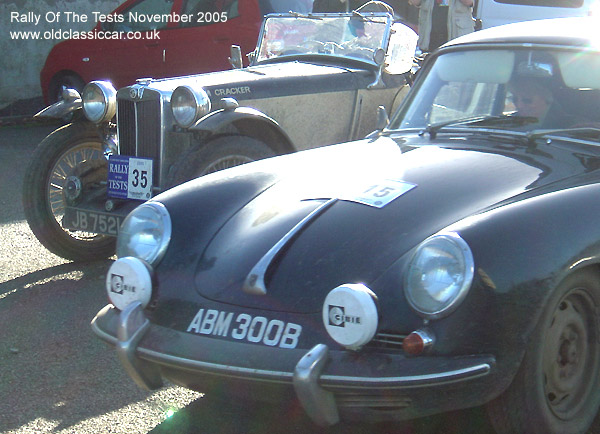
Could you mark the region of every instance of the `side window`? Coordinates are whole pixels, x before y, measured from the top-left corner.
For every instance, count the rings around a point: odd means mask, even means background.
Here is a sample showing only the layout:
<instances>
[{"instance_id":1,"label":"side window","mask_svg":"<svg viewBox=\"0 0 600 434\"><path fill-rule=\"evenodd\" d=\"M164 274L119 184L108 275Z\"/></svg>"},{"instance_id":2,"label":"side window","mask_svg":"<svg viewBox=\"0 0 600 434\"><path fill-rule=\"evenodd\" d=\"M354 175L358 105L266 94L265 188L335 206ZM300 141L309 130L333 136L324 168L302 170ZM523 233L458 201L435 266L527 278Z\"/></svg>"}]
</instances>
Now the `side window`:
<instances>
[{"instance_id":1,"label":"side window","mask_svg":"<svg viewBox=\"0 0 600 434\"><path fill-rule=\"evenodd\" d=\"M170 20L163 16L170 14L172 9L174 0L142 0L129 8L122 12L124 22L119 23L115 26L115 30L138 31L145 31L166 28ZM157 14L162 18L159 19L151 19Z\"/></svg>"},{"instance_id":2,"label":"side window","mask_svg":"<svg viewBox=\"0 0 600 434\"><path fill-rule=\"evenodd\" d=\"M184 0L184 5L182 14L191 16L190 22L183 25L189 27L210 25L221 22L225 22L239 16L238 4L238 0Z\"/></svg>"}]
</instances>

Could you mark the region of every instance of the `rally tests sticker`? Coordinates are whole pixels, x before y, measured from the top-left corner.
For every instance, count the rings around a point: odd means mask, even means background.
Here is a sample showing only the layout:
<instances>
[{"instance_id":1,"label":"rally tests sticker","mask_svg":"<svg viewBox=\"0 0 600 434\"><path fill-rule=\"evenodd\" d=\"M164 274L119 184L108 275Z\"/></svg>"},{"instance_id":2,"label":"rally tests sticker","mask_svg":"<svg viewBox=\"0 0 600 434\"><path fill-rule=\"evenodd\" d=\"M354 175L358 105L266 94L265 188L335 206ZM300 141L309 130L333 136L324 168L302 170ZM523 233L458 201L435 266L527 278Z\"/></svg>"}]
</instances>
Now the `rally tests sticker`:
<instances>
[{"instance_id":1,"label":"rally tests sticker","mask_svg":"<svg viewBox=\"0 0 600 434\"><path fill-rule=\"evenodd\" d=\"M110 155L109 160L108 183L108 196L121 199L149 200L152 196L153 164L152 159L146 158L131 157L119 155Z\"/></svg>"},{"instance_id":2,"label":"rally tests sticker","mask_svg":"<svg viewBox=\"0 0 600 434\"><path fill-rule=\"evenodd\" d=\"M275 319L270 319L260 316L254 316L244 313L235 313L202 308L201 307L185 331L208 336L228 338L262 344L269 346L289 349L296 348L302 329L300 325Z\"/></svg>"}]
</instances>

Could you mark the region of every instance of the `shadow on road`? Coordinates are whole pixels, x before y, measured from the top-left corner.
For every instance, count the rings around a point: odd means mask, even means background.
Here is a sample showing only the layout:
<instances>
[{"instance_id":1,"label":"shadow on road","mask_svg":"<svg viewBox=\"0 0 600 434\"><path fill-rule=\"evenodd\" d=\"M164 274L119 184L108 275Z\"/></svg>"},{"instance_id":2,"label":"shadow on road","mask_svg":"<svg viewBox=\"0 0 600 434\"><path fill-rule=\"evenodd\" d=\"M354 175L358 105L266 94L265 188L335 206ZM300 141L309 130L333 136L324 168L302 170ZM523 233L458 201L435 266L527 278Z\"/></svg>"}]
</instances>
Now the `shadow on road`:
<instances>
[{"instance_id":1,"label":"shadow on road","mask_svg":"<svg viewBox=\"0 0 600 434\"><path fill-rule=\"evenodd\" d=\"M5 282L0 282L0 300L19 291L37 289L41 285L62 280L63 276L76 275L80 278L88 278L91 276L103 279L111 261L98 261L85 264L79 263L65 263L48 268L32 272Z\"/></svg>"},{"instance_id":2,"label":"shadow on road","mask_svg":"<svg viewBox=\"0 0 600 434\"><path fill-rule=\"evenodd\" d=\"M327 428L318 428L308 418L298 404L292 404L283 409L278 405L258 403L226 402L211 398L210 393L181 409L151 431L151 434L189 434L201 432L205 434L225 434L234 433L259 434L424 434L493 434L482 408L477 408L403 422L371 424L351 423L343 423Z\"/></svg>"},{"instance_id":3,"label":"shadow on road","mask_svg":"<svg viewBox=\"0 0 600 434\"><path fill-rule=\"evenodd\" d=\"M0 224L7 223L12 223L23 219L23 211L21 203L21 194L25 169L29 163L31 155L35 148L44 138L48 134L55 129L56 125L20 125L9 127L0 127Z\"/></svg>"},{"instance_id":4,"label":"shadow on road","mask_svg":"<svg viewBox=\"0 0 600 434\"><path fill-rule=\"evenodd\" d=\"M2 369L0 376L0 433L34 423L34 432L48 432L69 427L80 421L109 412L145 398L147 393L138 389L127 377L111 351L91 333L90 320L107 301L103 285L108 260L86 264L69 263L34 272L0 284L0 365ZM103 398L107 395L111 396L110 402Z\"/></svg>"}]
</instances>

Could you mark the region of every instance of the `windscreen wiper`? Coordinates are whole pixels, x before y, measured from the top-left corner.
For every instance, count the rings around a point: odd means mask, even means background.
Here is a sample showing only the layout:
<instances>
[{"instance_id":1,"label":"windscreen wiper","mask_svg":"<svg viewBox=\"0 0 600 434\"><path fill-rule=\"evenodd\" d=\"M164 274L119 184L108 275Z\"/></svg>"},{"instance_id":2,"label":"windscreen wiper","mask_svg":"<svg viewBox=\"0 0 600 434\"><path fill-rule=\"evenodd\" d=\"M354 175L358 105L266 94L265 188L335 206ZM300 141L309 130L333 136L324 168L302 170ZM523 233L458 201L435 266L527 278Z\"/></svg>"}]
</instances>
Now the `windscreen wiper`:
<instances>
[{"instance_id":1,"label":"windscreen wiper","mask_svg":"<svg viewBox=\"0 0 600 434\"><path fill-rule=\"evenodd\" d=\"M528 140L533 141L540 138L543 138L554 135L563 135L579 139L595 139L596 141L600 141L600 128L592 127L577 127L575 128L569 128L537 130L530 131L527 135Z\"/></svg>"},{"instance_id":2,"label":"windscreen wiper","mask_svg":"<svg viewBox=\"0 0 600 434\"><path fill-rule=\"evenodd\" d=\"M441 122L436 124L430 124L418 134L423 135L427 132L433 140L436 137L439 130L447 126L466 125L471 125L475 124L483 126L521 126L530 123L538 122L538 118L525 116L503 115L488 115L480 116L475 116Z\"/></svg>"}]
</instances>

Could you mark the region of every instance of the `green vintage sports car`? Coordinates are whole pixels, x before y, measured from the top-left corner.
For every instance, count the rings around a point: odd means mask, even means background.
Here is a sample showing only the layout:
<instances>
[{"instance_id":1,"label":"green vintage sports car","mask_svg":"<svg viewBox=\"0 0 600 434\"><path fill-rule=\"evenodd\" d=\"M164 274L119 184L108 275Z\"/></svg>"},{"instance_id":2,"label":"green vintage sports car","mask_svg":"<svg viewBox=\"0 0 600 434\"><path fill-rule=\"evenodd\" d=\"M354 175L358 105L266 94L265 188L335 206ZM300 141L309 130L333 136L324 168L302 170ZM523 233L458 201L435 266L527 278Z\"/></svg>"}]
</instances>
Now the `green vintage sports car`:
<instances>
[{"instance_id":1,"label":"green vintage sports car","mask_svg":"<svg viewBox=\"0 0 600 434\"><path fill-rule=\"evenodd\" d=\"M355 12L329 14L271 14L266 17L249 67L242 68L239 47L232 51L233 70L165 79L140 79L136 84L115 90L110 82L100 81L88 84L80 97L75 91L66 92L64 101L47 109L45 115L74 113L75 121L53 132L37 148L25 178L23 200L27 221L39 241L53 253L71 260L89 260L114 255L114 241L124 217L139 203L183 181L218 170L258 159L363 137L376 129L378 107L383 106L389 111L395 108L406 94L417 38L414 31L396 20L392 10L378 2L370 2ZM82 110L87 118L80 120Z\"/></svg>"}]
</instances>

